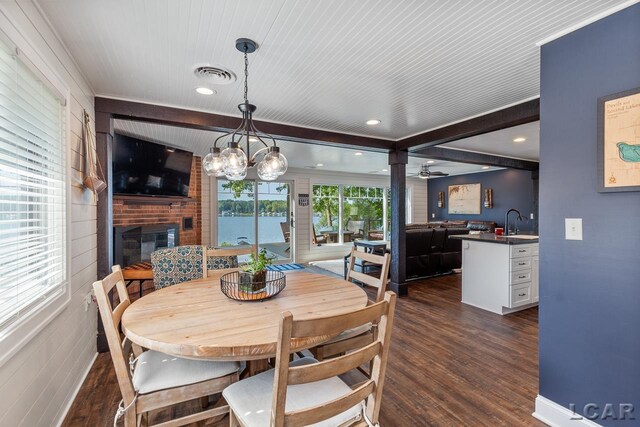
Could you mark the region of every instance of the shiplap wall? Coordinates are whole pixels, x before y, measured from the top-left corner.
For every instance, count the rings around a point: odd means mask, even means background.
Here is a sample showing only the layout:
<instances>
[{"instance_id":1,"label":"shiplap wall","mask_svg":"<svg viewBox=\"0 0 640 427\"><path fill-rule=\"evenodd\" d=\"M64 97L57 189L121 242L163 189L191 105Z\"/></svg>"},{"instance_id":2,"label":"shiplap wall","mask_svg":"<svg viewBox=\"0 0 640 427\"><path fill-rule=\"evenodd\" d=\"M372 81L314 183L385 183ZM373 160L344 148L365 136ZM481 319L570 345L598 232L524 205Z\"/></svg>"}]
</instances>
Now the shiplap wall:
<instances>
[{"instance_id":1,"label":"shiplap wall","mask_svg":"<svg viewBox=\"0 0 640 427\"><path fill-rule=\"evenodd\" d=\"M203 172L201 175L202 183L201 190L202 222L201 233L202 245L210 245L211 237L211 191L210 187L211 179Z\"/></svg>"},{"instance_id":2,"label":"shiplap wall","mask_svg":"<svg viewBox=\"0 0 640 427\"><path fill-rule=\"evenodd\" d=\"M3 32L17 34L36 51L40 58L70 88L71 100L67 106L70 110L70 122L66 124L70 130L70 138L67 142L72 167L71 176L71 226L68 232L71 248L71 302L13 357L0 367L0 426L49 426L59 424L96 355L96 309L92 304L86 312L83 301L96 277L96 206L91 194L80 187L82 166L84 161L81 140L83 108L91 114L92 126L94 112L93 93L66 50L60 43L32 1L13 0L0 3L1 23Z\"/></svg>"},{"instance_id":3,"label":"shiplap wall","mask_svg":"<svg viewBox=\"0 0 640 427\"><path fill-rule=\"evenodd\" d=\"M300 169L290 169L282 179L293 182L293 188L295 215L295 261L299 263L314 261L340 258L347 253L351 244L339 245L328 245L316 246L312 244L311 237L311 203L306 207L297 206L297 194L312 194L312 185L317 184L339 184L387 187L391 184L388 176L365 174L350 174L327 171ZM411 222L427 222L427 185L425 181L417 179L407 179L407 188L411 193ZM209 234L211 241L215 243L215 232L217 215L210 213L217 212L215 179L210 177L210 200L203 202L203 240L204 238L204 229L210 227ZM255 178L254 171L250 171L248 178ZM205 193L205 188L203 184L203 198Z\"/></svg>"}]
</instances>

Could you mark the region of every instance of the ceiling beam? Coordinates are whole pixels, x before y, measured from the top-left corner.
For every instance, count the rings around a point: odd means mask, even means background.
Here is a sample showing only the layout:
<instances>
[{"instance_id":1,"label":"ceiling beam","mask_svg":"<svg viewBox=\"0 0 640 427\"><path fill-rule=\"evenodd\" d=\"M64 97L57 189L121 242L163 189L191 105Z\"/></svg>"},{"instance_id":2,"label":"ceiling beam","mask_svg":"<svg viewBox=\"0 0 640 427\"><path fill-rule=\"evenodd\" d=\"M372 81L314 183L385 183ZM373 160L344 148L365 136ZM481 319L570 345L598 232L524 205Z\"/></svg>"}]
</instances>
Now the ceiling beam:
<instances>
[{"instance_id":1,"label":"ceiling beam","mask_svg":"<svg viewBox=\"0 0 640 427\"><path fill-rule=\"evenodd\" d=\"M173 126L223 132L236 129L240 124L242 118L236 117L144 103L100 97L95 97L95 113L105 113L114 118L149 122ZM301 127L284 124L260 121L254 121L256 127L280 140L328 145L346 148L365 149L386 152L393 149L394 141Z\"/></svg>"},{"instance_id":2,"label":"ceiling beam","mask_svg":"<svg viewBox=\"0 0 640 427\"><path fill-rule=\"evenodd\" d=\"M535 171L539 169L539 162L511 158L492 155L439 147L428 147L410 153L410 157L417 157L437 160L457 162L474 164L498 167L518 169Z\"/></svg>"},{"instance_id":3,"label":"ceiling beam","mask_svg":"<svg viewBox=\"0 0 640 427\"><path fill-rule=\"evenodd\" d=\"M396 142L396 149L413 151L428 147L431 147L469 137L499 130L539 120L539 98L532 100L477 117L417 135L400 140Z\"/></svg>"}]
</instances>

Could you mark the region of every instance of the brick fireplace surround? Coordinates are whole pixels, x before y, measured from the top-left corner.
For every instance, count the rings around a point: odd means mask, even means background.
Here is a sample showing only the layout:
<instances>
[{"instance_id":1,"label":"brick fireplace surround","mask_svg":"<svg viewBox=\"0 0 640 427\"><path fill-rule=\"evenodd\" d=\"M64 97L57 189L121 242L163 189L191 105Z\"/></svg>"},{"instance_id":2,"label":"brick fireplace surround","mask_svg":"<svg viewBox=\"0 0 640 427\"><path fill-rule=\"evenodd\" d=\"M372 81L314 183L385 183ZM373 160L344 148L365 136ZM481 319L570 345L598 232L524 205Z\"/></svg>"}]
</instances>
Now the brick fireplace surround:
<instances>
[{"instance_id":1,"label":"brick fireplace surround","mask_svg":"<svg viewBox=\"0 0 640 427\"><path fill-rule=\"evenodd\" d=\"M197 245L202 244L202 193L201 158L194 155L191 170L190 186L188 199L178 199L174 201L166 199L151 203L143 199L139 202L128 197L113 196L113 227L123 227L145 225L179 224L179 245ZM189 230L183 230L182 225L184 217L193 217L193 228ZM138 284L134 283L129 286L129 291L132 298L138 295L139 291ZM145 282L144 289L152 288L152 282Z\"/></svg>"}]
</instances>

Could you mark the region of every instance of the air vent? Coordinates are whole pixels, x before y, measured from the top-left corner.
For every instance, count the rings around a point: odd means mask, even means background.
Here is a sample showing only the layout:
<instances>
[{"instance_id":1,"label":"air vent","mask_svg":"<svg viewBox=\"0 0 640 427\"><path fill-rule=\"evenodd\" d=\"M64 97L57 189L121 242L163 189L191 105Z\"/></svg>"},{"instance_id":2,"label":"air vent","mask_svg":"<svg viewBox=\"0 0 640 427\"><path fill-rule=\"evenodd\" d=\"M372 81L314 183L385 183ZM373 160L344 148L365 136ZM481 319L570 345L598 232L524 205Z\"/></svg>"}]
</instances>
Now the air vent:
<instances>
[{"instance_id":1,"label":"air vent","mask_svg":"<svg viewBox=\"0 0 640 427\"><path fill-rule=\"evenodd\" d=\"M225 85L230 84L236 81L236 75L231 71L227 69L221 67L211 66L202 66L198 67L194 70L194 74L200 79L212 84L221 85Z\"/></svg>"}]
</instances>

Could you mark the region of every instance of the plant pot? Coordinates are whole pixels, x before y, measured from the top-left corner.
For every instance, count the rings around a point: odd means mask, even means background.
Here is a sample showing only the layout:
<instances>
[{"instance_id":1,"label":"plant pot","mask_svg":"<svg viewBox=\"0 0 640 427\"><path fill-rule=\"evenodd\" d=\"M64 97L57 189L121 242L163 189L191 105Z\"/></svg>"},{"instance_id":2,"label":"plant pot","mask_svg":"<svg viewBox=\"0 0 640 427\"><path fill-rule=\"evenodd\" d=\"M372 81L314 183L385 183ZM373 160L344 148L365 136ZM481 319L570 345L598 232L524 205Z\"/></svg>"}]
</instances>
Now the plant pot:
<instances>
[{"instance_id":1,"label":"plant pot","mask_svg":"<svg viewBox=\"0 0 640 427\"><path fill-rule=\"evenodd\" d=\"M238 287L241 291L249 293L258 293L264 291L266 286L266 282L267 270L262 270L254 273L244 272L240 273L240 282Z\"/></svg>"}]
</instances>

